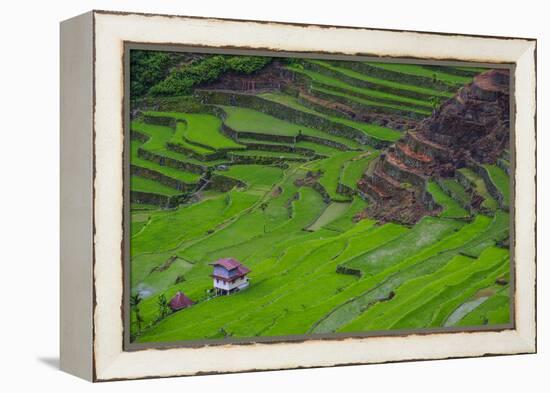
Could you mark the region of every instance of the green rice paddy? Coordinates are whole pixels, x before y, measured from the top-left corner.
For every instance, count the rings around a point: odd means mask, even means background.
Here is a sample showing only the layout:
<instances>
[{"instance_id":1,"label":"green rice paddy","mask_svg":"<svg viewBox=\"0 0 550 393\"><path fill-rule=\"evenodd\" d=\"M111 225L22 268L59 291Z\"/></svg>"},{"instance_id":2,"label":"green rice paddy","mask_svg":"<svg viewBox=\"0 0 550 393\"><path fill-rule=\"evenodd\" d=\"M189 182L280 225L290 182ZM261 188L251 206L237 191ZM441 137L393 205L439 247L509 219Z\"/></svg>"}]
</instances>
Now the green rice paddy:
<instances>
[{"instance_id":1,"label":"green rice paddy","mask_svg":"<svg viewBox=\"0 0 550 393\"><path fill-rule=\"evenodd\" d=\"M350 93L355 93L363 97L365 101L368 99L374 100L378 99L381 101L368 101L372 104L379 105L384 102L394 103L396 108L399 108L398 104L403 105L402 109L407 109L407 104L416 107L423 107L428 110L430 109L432 105L429 101L416 99L367 88L360 88L348 83L342 82L341 80L325 75L321 73L305 69L294 67L289 67L290 70L307 76L322 86L326 86L323 91L328 91L328 88L337 88ZM323 90L323 87L314 87L319 90ZM333 91L332 94L336 95L339 93ZM341 93L340 94L345 95L345 93Z\"/></svg>"},{"instance_id":2,"label":"green rice paddy","mask_svg":"<svg viewBox=\"0 0 550 393\"><path fill-rule=\"evenodd\" d=\"M337 117L318 112L303 105L294 97L282 94L272 93L259 94L261 97L287 106L296 110L315 115L333 122L353 128L363 132L368 135L381 140L393 142L401 137L401 133L395 130L385 127L379 126L372 124L363 123L351 120L341 117Z\"/></svg>"},{"instance_id":3,"label":"green rice paddy","mask_svg":"<svg viewBox=\"0 0 550 393\"><path fill-rule=\"evenodd\" d=\"M167 196L174 196L180 194L178 190L153 180L137 176L131 176L130 184L131 184L131 190L149 193L154 193Z\"/></svg>"},{"instance_id":4,"label":"green rice paddy","mask_svg":"<svg viewBox=\"0 0 550 393\"><path fill-rule=\"evenodd\" d=\"M504 170L495 165L484 165L484 167L487 171L491 181L497 189L499 193L502 197L502 202L505 206L509 206L510 200L510 190L509 177Z\"/></svg>"},{"instance_id":5,"label":"green rice paddy","mask_svg":"<svg viewBox=\"0 0 550 393\"><path fill-rule=\"evenodd\" d=\"M424 95L428 98L432 96L439 97L452 97L452 93L438 91L433 89L426 88L408 84L401 83L374 77L342 67L332 65L328 62L316 60L310 62L355 79L361 80L379 85L383 87L387 87L402 90L415 92Z\"/></svg>"},{"instance_id":6,"label":"green rice paddy","mask_svg":"<svg viewBox=\"0 0 550 393\"><path fill-rule=\"evenodd\" d=\"M378 63L370 62L369 65L373 67L379 68L395 72L400 73L424 77L439 80L452 85L464 85L471 82L472 78L455 75L444 72L428 69L420 65L392 63Z\"/></svg>"},{"instance_id":7,"label":"green rice paddy","mask_svg":"<svg viewBox=\"0 0 550 393\"><path fill-rule=\"evenodd\" d=\"M134 201L131 205L131 293L140 297L138 308L131 307L131 340L142 343L323 333L413 329L449 326L474 326L509 323L509 251L501 244L509 235L509 216L504 207L509 201L508 178L497 165L485 167L494 188L502 195L503 207L498 204L488 184L472 170L461 170L473 189L484 198L484 213L466 211L472 191L452 178L429 182L426 189L441 208L437 217L424 217L415 226L376 222L364 214L371 201L359 192L357 183L382 151L336 132L326 125L321 131L317 119L336 128L346 126L387 143L400 139L403 132L384 126L359 121L306 105L298 97L278 91L257 93L267 103L278 103L292 112L293 117L272 110L270 115L243 105L218 105L205 112L148 111L131 122L130 163L133 169L130 190L160 197L186 196L180 204L166 208L155 201ZM453 93L377 78L323 61L310 60L320 71L294 65L288 68L309 78L309 89L316 90L335 102L345 98L363 106L430 115L432 106L431 96L443 101ZM212 296L211 262L232 256L251 269L249 289L227 296ZM472 78L461 75L475 70L437 71L420 66L370 64L394 72L437 79L457 88ZM163 294L168 300L180 290L196 302L193 306L160 317L159 298ZM349 84L349 78L374 84L369 89ZM173 181L188 184L185 194L172 185ZM172 119L171 125L155 125L155 120Z\"/></svg>"},{"instance_id":8,"label":"green rice paddy","mask_svg":"<svg viewBox=\"0 0 550 393\"><path fill-rule=\"evenodd\" d=\"M445 193L437 183L433 182L429 182L427 186L427 190L433 197L436 203L442 207L442 211L440 214L441 217L452 218L460 218L469 216L469 213L454 199Z\"/></svg>"},{"instance_id":9,"label":"green rice paddy","mask_svg":"<svg viewBox=\"0 0 550 393\"><path fill-rule=\"evenodd\" d=\"M227 114L226 124L233 129L237 131L270 135L295 137L301 134L337 142L349 146L350 148L359 147L358 143L352 140L336 136L316 129L295 124L248 108L225 106L220 106Z\"/></svg>"}]
</instances>

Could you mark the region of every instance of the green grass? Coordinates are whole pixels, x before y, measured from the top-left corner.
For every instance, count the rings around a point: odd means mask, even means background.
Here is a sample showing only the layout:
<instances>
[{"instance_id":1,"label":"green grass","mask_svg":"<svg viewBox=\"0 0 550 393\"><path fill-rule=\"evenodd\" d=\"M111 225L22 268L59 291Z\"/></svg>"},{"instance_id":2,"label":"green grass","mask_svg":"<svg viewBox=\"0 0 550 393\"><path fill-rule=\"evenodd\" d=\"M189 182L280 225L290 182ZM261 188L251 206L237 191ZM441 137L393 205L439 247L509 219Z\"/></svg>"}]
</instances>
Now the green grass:
<instances>
[{"instance_id":1,"label":"green grass","mask_svg":"<svg viewBox=\"0 0 550 393\"><path fill-rule=\"evenodd\" d=\"M494 210L498 209L498 203L491 195L488 191L485 182L482 177L468 168L462 168L458 170L468 179L468 180L473 186L477 193L484 198L484 200L481 206L490 210Z\"/></svg>"},{"instance_id":2,"label":"green grass","mask_svg":"<svg viewBox=\"0 0 550 393\"><path fill-rule=\"evenodd\" d=\"M297 168L289 168L281 179L281 169L269 168L275 173L257 175L251 166L236 166L220 173L235 176L268 192L270 184L281 191L267 194L267 205L264 210L258 209L259 195L233 191L230 196L215 197L201 203L202 215L212 222L197 221L201 213L193 211L194 205L172 212L152 213L149 223L133 239L147 235L148 241L159 242L158 236L168 235L156 230L164 227L157 221L179 216L170 227L180 228L165 239L172 247L153 247L158 252L137 254L134 259L137 279L131 281L156 294L142 300L142 314L148 322L156 317L156 296L160 288L168 297L180 289L199 302L211 284L207 262L219 257L230 255L237 257L253 269L251 287L246 291L233 296L213 299L171 316L145 331L140 338L140 342L220 337L222 325L225 332L240 337L304 333L316 322L348 300L364 293L382 283L384 288L391 284L398 285L400 280L417 277L446 263L450 249L456 255L465 244L494 236L507 226L507 214L497 214L493 219L481 216L458 231L446 228L421 223L411 230L390 223L378 228L368 221L354 222L350 219L367 205L358 198L344 212L338 212L338 217L314 232L301 231L321 218L326 208L319 195L311 189L295 187L294 181L305 173ZM366 275L361 279L354 276L335 273L336 266L364 255L380 255L369 269L374 276ZM163 273L151 272L152 268L163 264L174 255L180 257ZM347 317L334 322L338 328L349 322ZM464 288L474 288L478 281L472 278ZM437 241L422 239L423 233L431 238L435 229ZM449 220L445 221L456 230L462 225ZM445 291L445 304L455 298ZM218 217L233 217L228 224L220 225L224 220ZM340 232L323 229L337 226L341 222ZM178 275L184 275L185 281L175 284ZM187 232L183 239L175 235L183 230ZM298 200L293 197L298 192Z\"/></svg>"},{"instance_id":3,"label":"green grass","mask_svg":"<svg viewBox=\"0 0 550 393\"><path fill-rule=\"evenodd\" d=\"M493 296L457 321L456 325L472 326L508 322L509 295L495 284L495 278L509 276L509 252L496 246L509 236L509 215L497 207L493 198L491 217L477 214L470 220L457 220L467 215L464 209L432 182L427 189L444 208L441 217L426 217L412 227L390 223L380 224L368 219L359 220L368 206L358 195L344 196L337 192L340 183L352 188L380 152L354 141L245 108L222 106L227 114L226 125L240 132L296 137L301 134L343 144L350 150L344 151L313 142L270 142L248 138L241 142L273 144L273 150L244 149L244 145L221 134L222 121L210 114L155 112L149 116L167 116L180 120L175 129L136 121L130 124L136 138L131 144L131 164L189 184L198 182L200 175L157 164L139 157L147 152L205 168L228 162L229 158L208 160L208 155L226 150L229 156L281 157L288 165L282 168L265 165L231 165L225 170L214 170L212 174L239 180L247 185L223 193L214 189L201 190L196 199L171 209L135 204L131 205L131 292L143 295L139 310L144 322L137 342L154 342L231 337L275 336L297 334L433 327L443 326L455 309L475 298L481 289L497 288ZM360 89L371 94L359 97L358 89L336 78L315 72L319 91L367 105L429 113L431 103L371 89ZM233 295L207 299L206 291L212 287L210 262L222 257L235 257L252 269L249 289ZM346 125L380 140L393 141L402 135L397 131L326 114L305 106L293 96L265 92L261 97L328 121L333 125ZM172 314L157 323L158 296L163 294L169 299L180 289L197 302L192 307ZM131 189L169 196L176 195L178 191L157 182L137 176L131 176ZM322 171L319 181L333 201L325 203L320 192L300 182L308 171ZM461 203L466 203L470 195L456 181L444 184ZM378 86L425 94L428 90L379 80ZM318 154L277 152L281 145L310 149ZM469 176L481 196L488 196L486 185L477 177ZM201 160L168 149L169 142L179 144ZM421 75L420 68L406 66L399 71ZM362 274L340 274L342 267L356 270ZM136 334L136 315L132 312L130 330ZM491 173L495 185L500 181L499 174ZM312 159L307 162L292 162L296 159ZM350 93L343 93L343 83ZM331 69L343 75L343 70Z\"/></svg>"},{"instance_id":4,"label":"green grass","mask_svg":"<svg viewBox=\"0 0 550 393\"><path fill-rule=\"evenodd\" d=\"M390 102L394 105L390 107L401 108L405 110L413 110L407 105L413 105L413 107L424 107L428 112L433 105L427 100L421 100L384 92L382 91L354 86L339 79L317 72L293 66L287 67L294 72L305 75L310 78L313 82L317 82L327 87L312 86L321 91L328 90L329 93L337 95L335 91L326 89L331 87L341 89L358 94L371 105L380 105L384 102ZM341 93L345 96L351 96L353 95Z\"/></svg>"},{"instance_id":5,"label":"green grass","mask_svg":"<svg viewBox=\"0 0 550 393\"><path fill-rule=\"evenodd\" d=\"M171 127L154 125L138 121L132 121L131 126L132 131L136 131L149 138L141 147L142 149L160 156L165 157L179 161L183 163L188 163L204 167L217 165L226 161L224 160L206 161L201 161L188 156L188 155L169 150L167 147L167 143L173 141L175 132ZM213 151L205 149L200 149L200 152L213 153ZM197 147L193 145L190 145L191 150ZM182 141L183 146L189 146L189 144L187 144ZM184 125L181 129L185 129Z\"/></svg>"},{"instance_id":6,"label":"green grass","mask_svg":"<svg viewBox=\"0 0 550 393\"><path fill-rule=\"evenodd\" d=\"M404 284L397 288L391 302L380 302L374 305L350 323L344 326L340 331L348 331L383 330L409 328L418 325L417 320L423 317L430 323L434 311L439 311L441 306L453 296L459 296L466 287L477 282L477 288L482 287L487 284L483 279L486 275L496 271L508 260L508 254L506 250L495 248L488 248L476 261L464 256L458 255L442 268L431 274L419 277ZM421 311L428 309L428 317Z\"/></svg>"},{"instance_id":7,"label":"green grass","mask_svg":"<svg viewBox=\"0 0 550 393\"><path fill-rule=\"evenodd\" d=\"M130 207L131 211L143 211L154 210L158 209L158 206L150 204L140 203L131 203Z\"/></svg>"},{"instance_id":8,"label":"green grass","mask_svg":"<svg viewBox=\"0 0 550 393\"><path fill-rule=\"evenodd\" d=\"M146 226L149 221L150 215L147 210L137 210L131 209L131 221L130 225L131 233L131 238L138 233ZM154 207L158 209L155 205Z\"/></svg>"},{"instance_id":9,"label":"green grass","mask_svg":"<svg viewBox=\"0 0 550 393\"><path fill-rule=\"evenodd\" d=\"M257 150L247 149L249 150L237 151L231 152L231 155L238 156L266 157L274 157L281 158L281 160L288 159L301 160L305 160L308 158L303 155L295 153L274 151L261 150Z\"/></svg>"},{"instance_id":10,"label":"green grass","mask_svg":"<svg viewBox=\"0 0 550 393\"><path fill-rule=\"evenodd\" d=\"M244 149L243 145L239 144L221 133L222 122L219 118L211 114L167 112L144 112L149 116L154 115L173 118L185 121L185 129L182 135L190 142L202 145L214 150L227 149Z\"/></svg>"},{"instance_id":11,"label":"green grass","mask_svg":"<svg viewBox=\"0 0 550 393\"><path fill-rule=\"evenodd\" d=\"M428 97L432 96L439 97L452 97L454 93L443 92L432 89L396 82L370 76L342 67L334 66L327 62L316 60L309 60L310 62L347 76L353 78L387 87L419 93L427 96Z\"/></svg>"},{"instance_id":12,"label":"green grass","mask_svg":"<svg viewBox=\"0 0 550 393\"><path fill-rule=\"evenodd\" d=\"M229 106L220 106L228 114L225 122L229 127L237 131L264 134L287 136L295 137L300 133L307 135L337 142L345 145L351 148L359 147L358 143L349 139L340 137L312 128L299 125L283 120L277 118L252 109Z\"/></svg>"},{"instance_id":13,"label":"green grass","mask_svg":"<svg viewBox=\"0 0 550 393\"><path fill-rule=\"evenodd\" d=\"M332 201L346 201L350 200L350 197L342 195L337 192L338 185L342 168L346 163L361 154L357 152L339 152L328 158L316 161L306 165L306 168L313 171L321 171L321 175L319 182L327 192Z\"/></svg>"},{"instance_id":14,"label":"green grass","mask_svg":"<svg viewBox=\"0 0 550 393\"><path fill-rule=\"evenodd\" d=\"M368 205L364 200L358 197L354 197L346 212L341 216L337 219L328 223L323 227L332 231L340 232L344 232L354 227L354 220L357 214L364 210Z\"/></svg>"},{"instance_id":15,"label":"green grass","mask_svg":"<svg viewBox=\"0 0 550 393\"><path fill-rule=\"evenodd\" d=\"M321 229L312 233L295 231L320 215L324 204L312 189L293 202L295 213L302 212L299 216L289 216L285 204L297 190L293 184L295 177L291 176L281 184L284 191L272 200L265 212L259 214L252 212L247 213L243 222L239 219L214 236L209 235L178 253L183 260L193 265L184 273L186 282L168 287L165 291L169 296L179 289L198 299L210 285L208 274L210 270L205 262L223 255L234 255L253 269L251 287L246 291L230 297L223 297L200 303L187 310L174 314L148 330L139 338L141 342L181 339L220 338L220 331L240 337L288 334L303 332L309 329L314 322L347 299L381 281L377 278L359 280L354 276L335 273L335 266L345 259L384 247L386 243L408 232L406 228L390 224L378 228L372 226L372 222L361 221L340 235L333 236ZM462 244L469 238L476 237L482 227L492 222L490 218L473 222L470 232L459 231L446 237L446 245L432 246L432 252L425 251L425 255L435 255L438 249L445 250L453 247L453 236ZM152 297L143 301L143 313L149 318L154 318L156 311L156 298ZM272 225L262 228L261 221L272 221ZM163 255L156 263L165 260ZM474 225L479 230L474 233Z\"/></svg>"},{"instance_id":16,"label":"green grass","mask_svg":"<svg viewBox=\"0 0 550 393\"><path fill-rule=\"evenodd\" d=\"M430 181L427 186L427 190L433 197L435 201L438 205L442 206L443 210L439 215L440 217L451 218L459 218L468 217L469 213L454 199L447 195L439 186L436 182Z\"/></svg>"},{"instance_id":17,"label":"green grass","mask_svg":"<svg viewBox=\"0 0 550 393\"><path fill-rule=\"evenodd\" d=\"M229 203L227 197L221 195L192 205L183 205L173 211L155 213L151 215L151 220L145 231L141 232L132 242L132 257L145 253L158 252L172 250L185 241L189 241L204 234L226 220L231 218L235 209L226 210ZM253 205L260 198L256 195L245 192L236 192L232 194L232 206L239 206L241 211Z\"/></svg>"},{"instance_id":18,"label":"green grass","mask_svg":"<svg viewBox=\"0 0 550 393\"><path fill-rule=\"evenodd\" d=\"M510 206L510 181L509 177L504 170L499 167L495 165L483 165L487 171L492 182L499 191L503 198L503 202L504 206Z\"/></svg>"},{"instance_id":19,"label":"green grass","mask_svg":"<svg viewBox=\"0 0 550 393\"><path fill-rule=\"evenodd\" d=\"M296 315L303 310L303 304L314 304L328 297L339 288L343 288L356 281L355 277L336 274L330 261L331 257L340 252L345 243L346 238L371 228L372 223L365 222L361 229L346 235L325 239L316 238L305 242L295 242L277 261L269 259L256 265L249 264L253 267L252 279L261 271L266 278L258 281L246 291L232 297L222 297L211 300L198 307L194 307L182 313L177 313L146 333L142 338L143 341L156 341L163 340L174 334L188 338L204 336L213 337L219 332L220 321L226 320L226 332L240 332L247 336L277 334L277 330L294 330L297 326L289 327L297 322L303 326L297 328L305 329L308 322L296 319ZM278 325L273 323L274 316L292 315L290 321L280 317ZM230 318L237 313L245 318ZM231 311L226 307L230 301Z\"/></svg>"},{"instance_id":20,"label":"green grass","mask_svg":"<svg viewBox=\"0 0 550 393\"><path fill-rule=\"evenodd\" d=\"M484 326L494 324L504 324L510 322L510 298L509 294L503 291L503 292L493 296L459 321L455 326Z\"/></svg>"},{"instance_id":21,"label":"green grass","mask_svg":"<svg viewBox=\"0 0 550 393\"><path fill-rule=\"evenodd\" d=\"M493 226L496 221L484 216L479 216L470 224L464 225L460 230L444 237L436 243L415 252L404 254L398 262L372 276L367 276L356 284L351 292L343 294L339 304L334 304L332 309L327 308L327 312L313 327L312 332L321 333L333 332L350 322L367 310L369 306L377 302L388 298L392 291L408 281L436 271L441 268L464 248L472 242L477 242L478 237L491 236ZM340 263L344 263L350 257L344 253L338 258Z\"/></svg>"},{"instance_id":22,"label":"green grass","mask_svg":"<svg viewBox=\"0 0 550 393\"><path fill-rule=\"evenodd\" d=\"M427 247L460 228L461 224L455 221L435 218L431 217L424 217L421 221L412 228L411 231L379 248L367 253L362 254L344 263L346 267L360 270L363 275L372 275L378 273L403 259L403 255L408 255L421 250Z\"/></svg>"},{"instance_id":23,"label":"green grass","mask_svg":"<svg viewBox=\"0 0 550 393\"><path fill-rule=\"evenodd\" d=\"M160 165L154 162L142 159L138 155L138 150L141 145L141 142L133 140L131 142L131 164L132 166L144 168L158 172L164 175L183 182L187 184L193 184L197 183L200 178L199 174L188 172L170 167Z\"/></svg>"},{"instance_id":24,"label":"green grass","mask_svg":"<svg viewBox=\"0 0 550 393\"><path fill-rule=\"evenodd\" d=\"M325 155L326 156L330 156L341 151L341 150L335 148L330 146L319 144L313 142L305 141L301 141L297 143L296 142L295 146L314 150L317 154Z\"/></svg>"},{"instance_id":25,"label":"green grass","mask_svg":"<svg viewBox=\"0 0 550 393\"><path fill-rule=\"evenodd\" d=\"M454 179L441 179L442 189L446 192L462 206L467 206L470 204L471 198L464 187Z\"/></svg>"},{"instance_id":26,"label":"green grass","mask_svg":"<svg viewBox=\"0 0 550 393\"><path fill-rule=\"evenodd\" d=\"M303 148L311 150L311 154L317 154L327 156L329 156L340 151L342 151L333 147L313 142L305 141L300 141L296 143L279 142L273 141L269 141L259 140L251 138L239 138L239 142L247 145L251 145L250 149L253 149L255 144L260 144L264 145L273 146L274 151L278 151L274 149L281 146L285 146L290 149L297 148Z\"/></svg>"},{"instance_id":27,"label":"green grass","mask_svg":"<svg viewBox=\"0 0 550 393\"><path fill-rule=\"evenodd\" d=\"M206 147L191 143L187 139L188 127L186 123L182 122L176 122L175 132L169 142L172 143L201 156L206 156L214 154L215 150L211 148Z\"/></svg>"},{"instance_id":28,"label":"green grass","mask_svg":"<svg viewBox=\"0 0 550 393\"><path fill-rule=\"evenodd\" d=\"M369 165L375 158L379 156L379 152L369 152L356 157L346 162L342 167L340 178L340 182L345 185L353 189L357 189L357 183L367 169Z\"/></svg>"},{"instance_id":29,"label":"green grass","mask_svg":"<svg viewBox=\"0 0 550 393\"><path fill-rule=\"evenodd\" d=\"M326 208L320 216L316 219L314 223L307 228L307 230L312 231L317 231L333 222L338 219L342 217L348 210L351 204L346 202L331 202Z\"/></svg>"},{"instance_id":30,"label":"green grass","mask_svg":"<svg viewBox=\"0 0 550 393\"><path fill-rule=\"evenodd\" d=\"M229 167L227 171L218 171L217 174L233 178L247 183L250 188L255 189L260 189L262 190L269 189L282 178L283 172L280 168L261 165L234 165Z\"/></svg>"},{"instance_id":31,"label":"green grass","mask_svg":"<svg viewBox=\"0 0 550 393\"><path fill-rule=\"evenodd\" d=\"M435 78L438 80L454 86L467 84L471 82L473 78L465 77L425 68L420 65L410 64L388 63L383 63L367 62L370 66L386 70L412 75L425 77L431 79Z\"/></svg>"},{"instance_id":32,"label":"green grass","mask_svg":"<svg viewBox=\"0 0 550 393\"><path fill-rule=\"evenodd\" d=\"M171 187L165 185L156 181L141 177L137 176L131 176L130 182L132 191L136 191L156 194L168 196L174 196L182 193L181 192Z\"/></svg>"},{"instance_id":33,"label":"green grass","mask_svg":"<svg viewBox=\"0 0 550 393\"><path fill-rule=\"evenodd\" d=\"M323 118L335 123L341 124L358 130L368 135L381 140L393 142L397 140L401 137L401 133L395 130L389 128L350 120L321 113L305 106L298 101L297 98L283 94L277 93L263 93L258 95L268 100L282 104L291 108Z\"/></svg>"},{"instance_id":34,"label":"green grass","mask_svg":"<svg viewBox=\"0 0 550 393\"><path fill-rule=\"evenodd\" d=\"M367 107L372 107L385 108L399 111L404 112L410 112L425 116L428 116L432 113L428 110L424 109L418 109L413 107L409 107L402 105L397 105L373 100L369 100L352 95L346 94L341 92L320 87L312 87L312 91L316 91L333 96L342 98ZM337 99L333 101L338 101Z\"/></svg>"}]
</instances>

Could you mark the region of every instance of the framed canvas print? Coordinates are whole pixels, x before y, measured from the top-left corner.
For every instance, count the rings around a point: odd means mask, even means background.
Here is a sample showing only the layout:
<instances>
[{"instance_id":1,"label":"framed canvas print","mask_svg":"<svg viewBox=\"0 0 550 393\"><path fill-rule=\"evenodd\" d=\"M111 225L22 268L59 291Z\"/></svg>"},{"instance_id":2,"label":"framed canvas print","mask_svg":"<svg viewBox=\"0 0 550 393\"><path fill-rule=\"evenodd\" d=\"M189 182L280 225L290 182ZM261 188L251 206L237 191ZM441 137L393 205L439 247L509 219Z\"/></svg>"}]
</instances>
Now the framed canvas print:
<instances>
[{"instance_id":1,"label":"framed canvas print","mask_svg":"<svg viewBox=\"0 0 550 393\"><path fill-rule=\"evenodd\" d=\"M173 376L526 353L536 352L536 128L536 40L523 38L491 37L94 11L61 23L61 368L92 381Z\"/></svg>"}]
</instances>

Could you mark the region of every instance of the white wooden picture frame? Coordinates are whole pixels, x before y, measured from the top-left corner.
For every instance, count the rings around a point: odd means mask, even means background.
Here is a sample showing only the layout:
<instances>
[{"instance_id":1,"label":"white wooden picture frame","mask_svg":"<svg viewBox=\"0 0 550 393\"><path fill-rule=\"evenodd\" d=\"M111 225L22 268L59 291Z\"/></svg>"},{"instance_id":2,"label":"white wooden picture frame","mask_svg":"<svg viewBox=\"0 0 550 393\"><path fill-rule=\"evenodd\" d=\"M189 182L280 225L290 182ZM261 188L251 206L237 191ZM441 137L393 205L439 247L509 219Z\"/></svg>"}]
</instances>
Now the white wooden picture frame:
<instances>
[{"instance_id":1,"label":"white wooden picture frame","mask_svg":"<svg viewBox=\"0 0 550 393\"><path fill-rule=\"evenodd\" d=\"M99 381L330 366L433 359L532 353L536 350L536 39L489 37L421 32L231 20L177 16L92 11L61 23L61 369L91 381ZM236 343L190 347L148 348L125 348L124 341L124 173L124 52L127 43L211 48L255 49L270 52L309 53L415 59L419 61L459 61L511 65L514 69L514 128L521 138L514 138L515 164L512 218L515 236L512 244L515 280L513 326L496 331L457 331L362 337L313 338L295 341Z\"/></svg>"}]
</instances>

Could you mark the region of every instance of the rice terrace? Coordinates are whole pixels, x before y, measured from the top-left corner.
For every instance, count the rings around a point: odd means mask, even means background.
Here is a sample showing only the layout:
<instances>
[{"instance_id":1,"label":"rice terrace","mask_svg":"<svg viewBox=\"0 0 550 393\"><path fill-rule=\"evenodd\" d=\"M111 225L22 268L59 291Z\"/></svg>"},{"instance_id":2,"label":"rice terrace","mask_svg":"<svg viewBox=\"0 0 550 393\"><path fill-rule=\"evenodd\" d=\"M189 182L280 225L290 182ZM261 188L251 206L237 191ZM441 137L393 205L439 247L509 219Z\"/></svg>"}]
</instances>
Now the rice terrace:
<instances>
[{"instance_id":1,"label":"rice terrace","mask_svg":"<svg viewBox=\"0 0 550 393\"><path fill-rule=\"evenodd\" d=\"M209 54L131 49L130 66L130 228L130 340L139 344L199 340L499 325L510 323L510 119L509 70L462 66Z\"/></svg>"}]
</instances>

